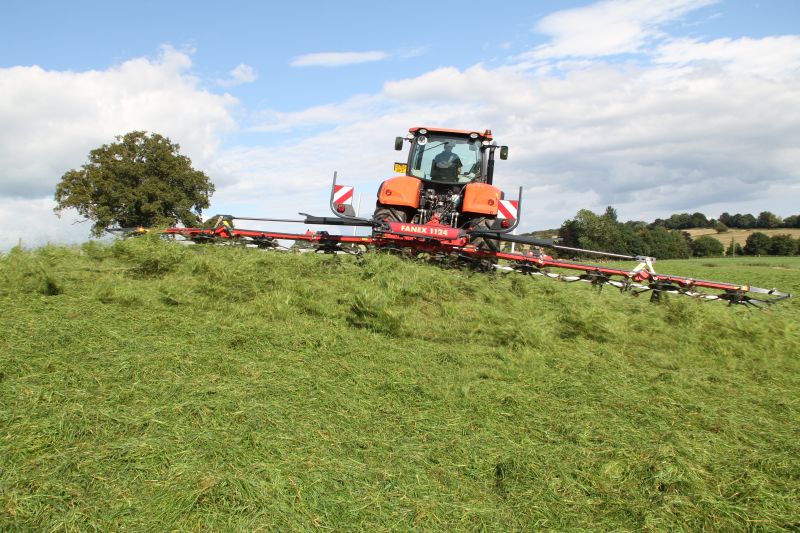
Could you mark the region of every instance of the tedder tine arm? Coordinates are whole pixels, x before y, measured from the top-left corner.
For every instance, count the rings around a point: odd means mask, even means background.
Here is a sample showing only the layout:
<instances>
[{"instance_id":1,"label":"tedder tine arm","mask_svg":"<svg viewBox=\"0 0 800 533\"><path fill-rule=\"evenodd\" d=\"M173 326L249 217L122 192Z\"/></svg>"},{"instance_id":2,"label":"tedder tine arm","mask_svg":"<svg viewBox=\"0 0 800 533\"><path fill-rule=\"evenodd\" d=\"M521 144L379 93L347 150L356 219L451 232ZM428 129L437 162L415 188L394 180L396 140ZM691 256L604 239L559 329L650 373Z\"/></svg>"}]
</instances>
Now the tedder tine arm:
<instances>
[{"instance_id":1,"label":"tedder tine arm","mask_svg":"<svg viewBox=\"0 0 800 533\"><path fill-rule=\"evenodd\" d=\"M312 215L305 213L298 213L306 218L302 222L306 224L331 225L336 226L348 226L373 227L380 224L371 219L351 217L341 217L337 218L331 217L321 217Z\"/></svg>"},{"instance_id":2,"label":"tedder tine arm","mask_svg":"<svg viewBox=\"0 0 800 533\"><path fill-rule=\"evenodd\" d=\"M533 237L525 235L511 235L505 234L495 231L472 231L468 234L475 236L484 236L506 242L511 242L519 244L525 244L547 248L578 253L579 254L590 254L628 260L644 261L648 259L652 261L655 259L642 256L633 256L600 251L577 248L558 245L554 239L545 239Z\"/></svg>"},{"instance_id":3,"label":"tedder tine arm","mask_svg":"<svg viewBox=\"0 0 800 533\"><path fill-rule=\"evenodd\" d=\"M467 233L472 236L484 236L506 242L512 242L520 244L526 244L543 247L551 248L556 247L554 239L544 239L523 235L511 235L492 230L474 230Z\"/></svg>"}]
</instances>

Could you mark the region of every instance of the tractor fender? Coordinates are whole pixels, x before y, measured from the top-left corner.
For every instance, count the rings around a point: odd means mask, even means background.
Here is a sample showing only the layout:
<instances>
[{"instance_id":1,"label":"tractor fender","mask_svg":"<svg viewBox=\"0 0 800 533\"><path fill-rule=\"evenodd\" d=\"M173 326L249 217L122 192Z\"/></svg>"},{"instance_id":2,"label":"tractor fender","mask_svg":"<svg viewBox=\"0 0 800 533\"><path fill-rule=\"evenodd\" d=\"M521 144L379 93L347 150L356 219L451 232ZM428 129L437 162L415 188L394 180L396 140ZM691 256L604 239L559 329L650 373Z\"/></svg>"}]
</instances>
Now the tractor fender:
<instances>
[{"instance_id":1,"label":"tractor fender","mask_svg":"<svg viewBox=\"0 0 800 533\"><path fill-rule=\"evenodd\" d=\"M480 214L493 216L497 215L499 202L502 197L502 192L497 188L491 185L483 183L469 183L465 188L462 206L462 212L467 213Z\"/></svg>"},{"instance_id":2,"label":"tractor fender","mask_svg":"<svg viewBox=\"0 0 800 533\"><path fill-rule=\"evenodd\" d=\"M383 182L379 190L378 197L379 203L386 206L396 206L409 207L417 209L419 206L422 183L420 179L408 176L398 176L390 179Z\"/></svg>"}]
</instances>

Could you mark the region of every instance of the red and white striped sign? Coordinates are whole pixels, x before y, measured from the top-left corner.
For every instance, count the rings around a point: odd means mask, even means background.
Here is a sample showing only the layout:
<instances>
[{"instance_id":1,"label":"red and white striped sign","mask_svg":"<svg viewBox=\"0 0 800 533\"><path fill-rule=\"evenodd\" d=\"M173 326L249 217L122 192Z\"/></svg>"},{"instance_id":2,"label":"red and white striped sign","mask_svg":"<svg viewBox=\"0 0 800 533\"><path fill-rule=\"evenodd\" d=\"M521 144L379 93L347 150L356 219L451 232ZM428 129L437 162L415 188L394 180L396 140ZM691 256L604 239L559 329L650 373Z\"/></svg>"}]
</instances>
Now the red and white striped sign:
<instances>
[{"instance_id":1,"label":"red and white striped sign","mask_svg":"<svg viewBox=\"0 0 800 533\"><path fill-rule=\"evenodd\" d=\"M509 219L516 220L518 215L518 201L512 200L501 200L499 201L497 218L502 220L503 219Z\"/></svg>"},{"instance_id":2,"label":"red and white striped sign","mask_svg":"<svg viewBox=\"0 0 800 533\"><path fill-rule=\"evenodd\" d=\"M335 204L351 204L353 196L354 191L354 187L350 186L336 185L334 189L333 202Z\"/></svg>"}]
</instances>

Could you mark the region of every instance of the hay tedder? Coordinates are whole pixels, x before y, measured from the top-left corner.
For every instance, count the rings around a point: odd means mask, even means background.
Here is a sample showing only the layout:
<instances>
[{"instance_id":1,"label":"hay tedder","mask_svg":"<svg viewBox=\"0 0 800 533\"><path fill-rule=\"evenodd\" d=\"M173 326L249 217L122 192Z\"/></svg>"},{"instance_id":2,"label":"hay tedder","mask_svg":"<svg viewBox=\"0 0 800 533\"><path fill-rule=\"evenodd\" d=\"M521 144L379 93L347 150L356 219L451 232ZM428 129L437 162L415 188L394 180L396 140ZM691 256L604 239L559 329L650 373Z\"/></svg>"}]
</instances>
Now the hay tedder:
<instances>
[{"instance_id":1,"label":"hay tedder","mask_svg":"<svg viewBox=\"0 0 800 533\"><path fill-rule=\"evenodd\" d=\"M788 298L789 294L748 285L703 280L657 273L652 257L623 255L561 246L557 241L512 233L518 224L522 207L522 187L516 199L508 199L493 183L496 151L502 161L508 157L508 147L496 144L489 129L483 132L420 127L413 127L406 136L395 138L395 150L402 150L405 142L411 145L406 161L394 165L395 176L381 183L375 210L370 218L357 217L353 207L353 187L338 184L335 172L329 201L334 217L321 217L300 213L304 218L296 220L215 215L198 228L174 227L165 230L165 235L202 243L219 242L238 243L266 249L284 248L280 241L294 241L308 249L324 253L360 253L367 249L387 250L414 256L423 256L448 264L542 276L568 282L583 281L600 288L609 285L634 295L649 292L652 302L667 294L679 294L705 300L721 300L733 304L760 306ZM323 230L295 233L242 229L234 221L301 222L308 225L361 227L370 229L369 235L335 235ZM610 263L596 264L552 257L544 251L571 257L593 256L637 262L636 268L614 268Z\"/></svg>"}]
</instances>

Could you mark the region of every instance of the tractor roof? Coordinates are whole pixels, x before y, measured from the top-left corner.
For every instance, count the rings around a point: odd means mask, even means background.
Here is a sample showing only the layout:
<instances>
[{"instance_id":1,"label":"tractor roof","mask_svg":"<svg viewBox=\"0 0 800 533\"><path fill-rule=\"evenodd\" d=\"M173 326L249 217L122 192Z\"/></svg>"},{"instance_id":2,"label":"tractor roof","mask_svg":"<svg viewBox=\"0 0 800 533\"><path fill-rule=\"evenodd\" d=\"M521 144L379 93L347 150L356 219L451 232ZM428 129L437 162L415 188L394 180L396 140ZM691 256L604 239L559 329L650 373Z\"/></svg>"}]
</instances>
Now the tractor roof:
<instances>
[{"instance_id":1,"label":"tractor roof","mask_svg":"<svg viewBox=\"0 0 800 533\"><path fill-rule=\"evenodd\" d=\"M483 133L477 130L462 130L443 128L421 126L419 127L413 127L409 129L409 133L417 133L419 130L424 129L432 133L452 134L468 136L473 133L477 134L481 138L490 140L493 138L491 130L486 129Z\"/></svg>"}]
</instances>

